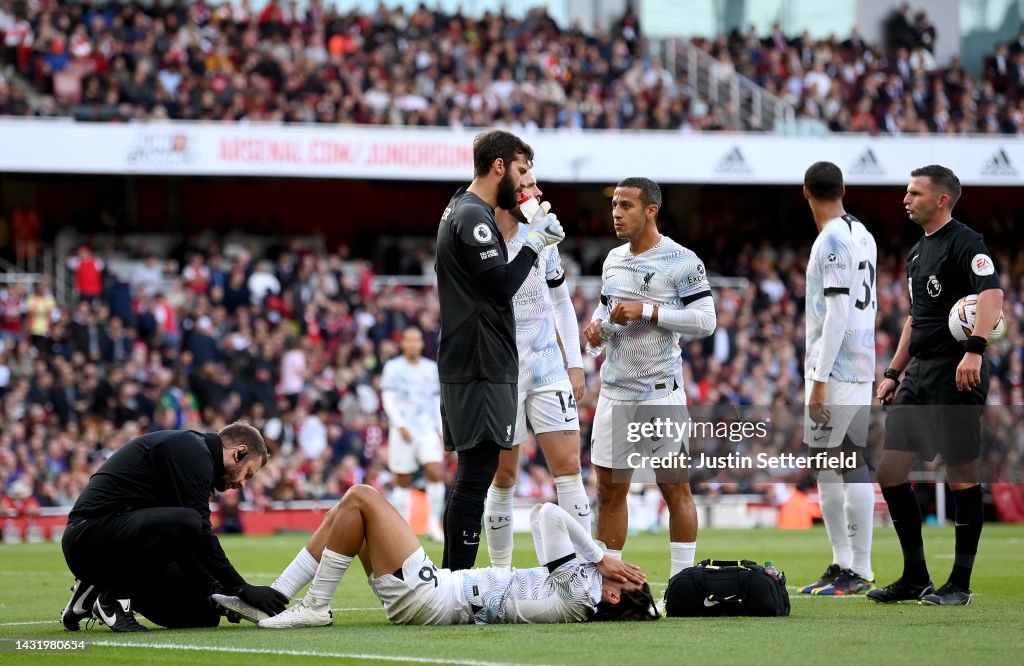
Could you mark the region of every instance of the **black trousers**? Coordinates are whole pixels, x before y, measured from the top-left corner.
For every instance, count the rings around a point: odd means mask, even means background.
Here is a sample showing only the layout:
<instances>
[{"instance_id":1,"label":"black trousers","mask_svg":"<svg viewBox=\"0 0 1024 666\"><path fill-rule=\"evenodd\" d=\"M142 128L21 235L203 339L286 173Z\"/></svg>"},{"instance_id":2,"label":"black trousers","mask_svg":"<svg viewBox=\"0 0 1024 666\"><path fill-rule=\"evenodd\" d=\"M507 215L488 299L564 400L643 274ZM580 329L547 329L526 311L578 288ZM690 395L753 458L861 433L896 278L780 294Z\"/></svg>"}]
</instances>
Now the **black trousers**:
<instances>
[{"instance_id":1,"label":"black trousers","mask_svg":"<svg viewBox=\"0 0 1024 666\"><path fill-rule=\"evenodd\" d=\"M208 600L214 580L192 555L199 546L202 532L202 519L195 510L179 507L157 507L137 510L114 515L76 520L69 523L63 535L62 546L68 567L76 577L117 598L131 598L134 609L155 623L168 627L216 626L220 616Z\"/></svg>"}]
</instances>

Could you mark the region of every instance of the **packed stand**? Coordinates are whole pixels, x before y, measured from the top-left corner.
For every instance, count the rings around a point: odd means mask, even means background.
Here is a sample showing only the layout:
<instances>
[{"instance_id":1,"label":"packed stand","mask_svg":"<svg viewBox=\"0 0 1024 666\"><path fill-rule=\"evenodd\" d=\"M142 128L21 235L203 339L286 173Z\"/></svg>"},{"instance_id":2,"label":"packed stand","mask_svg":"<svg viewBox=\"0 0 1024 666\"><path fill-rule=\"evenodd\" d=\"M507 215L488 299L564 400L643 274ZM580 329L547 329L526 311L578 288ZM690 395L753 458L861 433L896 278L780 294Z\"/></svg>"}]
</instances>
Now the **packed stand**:
<instances>
[{"instance_id":1,"label":"packed stand","mask_svg":"<svg viewBox=\"0 0 1024 666\"><path fill-rule=\"evenodd\" d=\"M479 19L420 7L414 12L384 7L344 14L313 0L301 11L294 2L271 1L259 12L246 1L214 3L182 2L144 6L133 3L64 3L0 0L1 59L25 75L44 96L33 109L20 88L0 79L0 114L49 116L70 115L82 120L120 120L148 118L469 127L504 126L516 129L652 129L702 131L745 129L731 105L709 104L697 94L686 73L671 73L659 59L645 56L640 22L630 9L605 33L587 34L574 27L560 28L540 6L521 20L488 13ZM846 40L785 35L777 24L766 36L750 30L693 42L716 59L715 75L742 74L793 105L802 117L820 120L837 132L1017 133L1023 129L1024 103L1020 98L1024 60L1011 44L993 59L998 73L977 83L958 60L939 64L932 53L937 35L924 10L913 15L906 4L890 18L886 47L865 42L855 30Z\"/></svg>"},{"instance_id":2,"label":"packed stand","mask_svg":"<svg viewBox=\"0 0 1024 666\"><path fill-rule=\"evenodd\" d=\"M796 37L785 34L777 23L766 38L752 29L699 43L728 70L738 72L795 107L799 117L825 122L831 131L897 135L906 133L979 134L1018 134L1024 131L1024 54L1024 31L1015 46L1002 45L995 72L989 62L989 71L980 81L971 75L957 56L946 62L938 62L934 54L934 43L939 37L924 8L915 12L904 3L886 20L885 46L865 41L855 27L847 39L814 40L806 30Z\"/></svg>"},{"instance_id":3,"label":"packed stand","mask_svg":"<svg viewBox=\"0 0 1024 666\"><path fill-rule=\"evenodd\" d=\"M385 468L388 425L381 406L379 380L383 363L399 353L396 341L405 326L418 326L424 333L427 356L436 357L438 305L434 290L375 285L370 262L352 259L346 246L331 254L316 253L297 241L264 255L254 249L182 246L174 259L160 259L140 248L129 275L118 275L109 268L117 259L108 248L95 254L85 245L67 262L75 278L77 299L66 308L58 307L46 279L30 288L10 284L0 296L0 475L4 490L0 510L9 515L30 515L41 507L70 507L89 477L108 456L133 437L158 428L216 430L235 419L246 418L263 431L274 454L268 466L246 487L244 499L259 507L279 500L336 498L357 482L388 488L392 478ZM804 270L808 247L768 241L748 243L737 252L702 248L711 273L749 278L746 290L723 289L717 292L718 330L711 338L684 343L684 379L690 405L802 405ZM1024 277L1012 284L1009 275L1024 276L1024 251L1007 242L995 258L1003 278L1009 333L989 355L994 367L989 403L1024 406L1021 323L1024 319ZM877 338L879 373L891 358L908 306L901 254L882 250L878 274L879 332ZM987 460L986 478L1018 482L1024 420L1002 411L998 457ZM533 441L521 447L525 468L517 487L521 495L541 500L553 497L553 482ZM584 355L590 390L580 405L586 470L590 429L599 381L595 359ZM796 481L797 477L751 477L745 482L700 484L699 492L771 492L771 481ZM800 452L800 436L750 443L770 453ZM595 304L577 287L573 300L581 323L589 318ZM413 272L422 270L417 260L406 267Z\"/></svg>"}]
</instances>

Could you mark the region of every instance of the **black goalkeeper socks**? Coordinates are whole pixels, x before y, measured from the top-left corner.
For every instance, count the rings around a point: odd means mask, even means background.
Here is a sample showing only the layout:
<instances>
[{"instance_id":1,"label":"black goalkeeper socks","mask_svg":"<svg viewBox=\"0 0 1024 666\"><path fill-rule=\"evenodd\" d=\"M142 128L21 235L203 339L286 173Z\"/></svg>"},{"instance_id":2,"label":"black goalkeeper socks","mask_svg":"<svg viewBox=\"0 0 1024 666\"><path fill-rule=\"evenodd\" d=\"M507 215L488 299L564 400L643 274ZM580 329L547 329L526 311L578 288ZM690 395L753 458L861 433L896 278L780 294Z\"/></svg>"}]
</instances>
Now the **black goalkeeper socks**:
<instances>
[{"instance_id":1,"label":"black goalkeeper socks","mask_svg":"<svg viewBox=\"0 0 1024 666\"><path fill-rule=\"evenodd\" d=\"M971 576L982 530L984 517L983 497L980 484L966 489L953 491L956 503L954 524L955 528L955 561L948 581L963 589L969 589Z\"/></svg>"},{"instance_id":2,"label":"black goalkeeper socks","mask_svg":"<svg viewBox=\"0 0 1024 666\"><path fill-rule=\"evenodd\" d=\"M923 545L922 530L922 517L919 503L910 483L905 483L898 486L881 488L888 506L889 512L903 551L904 564L903 579L916 584L923 584L929 580Z\"/></svg>"},{"instance_id":3,"label":"black goalkeeper socks","mask_svg":"<svg viewBox=\"0 0 1024 666\"><path fill-rule=\"evenodd\" d=\"M445 512L444 521L445 540L443 552L442 567L454 570L468 569L474 566L479 547L483 512L487 491L498 468L500 448L495 442L481 442L471 449L458 452L458 467Z\"/></svg>"}]
</instances>

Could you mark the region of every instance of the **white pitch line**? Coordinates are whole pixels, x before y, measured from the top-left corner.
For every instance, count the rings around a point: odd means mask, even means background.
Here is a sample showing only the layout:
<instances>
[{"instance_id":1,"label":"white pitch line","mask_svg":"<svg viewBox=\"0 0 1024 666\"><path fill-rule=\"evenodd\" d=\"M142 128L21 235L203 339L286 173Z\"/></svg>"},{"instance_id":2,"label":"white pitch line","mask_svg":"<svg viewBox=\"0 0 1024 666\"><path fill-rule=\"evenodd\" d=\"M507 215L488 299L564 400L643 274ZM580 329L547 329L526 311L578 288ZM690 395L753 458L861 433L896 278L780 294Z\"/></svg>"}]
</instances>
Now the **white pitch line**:
<instances>
[{"instance_id":1,"label":"white pitch line","mask_svg":"<svg viewBox=\"0 0 1024 666\"><path fill-rule=\"evenodd\" d=\"M46 624L57 624L61 621L58 619L52 620L28 621L0 623L0 627L22 626ZM351 612L374 611L383 611L383 607L351 607L347 608L331 608L332 612L338 613Z\"/></svg>"},{"instance_id":2,"label":"white pitch line","mask_svg":"<svg viewBox=\"0 0 1024 666\"><path fill-rule=\"evenodd\" d=\"M119 642L104 640L93 641L94 646L124 647L190 651L203 651L240 654L260 654L302 657L306 656L313 657L381 661L392 661L431 664L457 664L461 666L523 666L519 663L482 661L478 660L465 660L397 655L354 653L324 652L308 650L289 650L212 646L203 646L191 644L153 643L143 643L131 641Z\"/></svg>"}]
</instances>

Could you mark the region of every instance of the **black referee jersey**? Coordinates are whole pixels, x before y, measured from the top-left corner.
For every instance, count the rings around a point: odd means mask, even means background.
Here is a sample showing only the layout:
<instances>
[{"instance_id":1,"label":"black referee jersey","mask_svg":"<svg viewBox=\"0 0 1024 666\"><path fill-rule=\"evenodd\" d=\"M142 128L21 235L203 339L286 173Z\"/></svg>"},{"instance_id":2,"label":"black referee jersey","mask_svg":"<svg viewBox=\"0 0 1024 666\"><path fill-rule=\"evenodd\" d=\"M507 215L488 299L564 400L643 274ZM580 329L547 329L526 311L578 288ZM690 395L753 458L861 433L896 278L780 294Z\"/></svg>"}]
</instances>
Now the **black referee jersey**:
<instances>
[{"instance_id":1,"label":"black referee jersey","mask_svg":"<svg viewBox=\"0 0 1024 666\"><path fill-rule=\"evenodd\" d=\"M951 335L948 328L948 315L954 304L962 297L1000 286L994 263L981 235L958 221L951 220L934 233L924 236L914 245L907 258L907 273L912 304L910 313L913 318L909 350L912 357L929 358L963 355L963 347Z\"/></svg>"}]
</instances>

